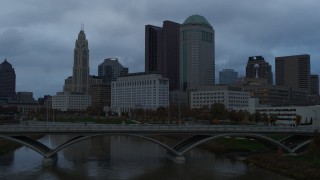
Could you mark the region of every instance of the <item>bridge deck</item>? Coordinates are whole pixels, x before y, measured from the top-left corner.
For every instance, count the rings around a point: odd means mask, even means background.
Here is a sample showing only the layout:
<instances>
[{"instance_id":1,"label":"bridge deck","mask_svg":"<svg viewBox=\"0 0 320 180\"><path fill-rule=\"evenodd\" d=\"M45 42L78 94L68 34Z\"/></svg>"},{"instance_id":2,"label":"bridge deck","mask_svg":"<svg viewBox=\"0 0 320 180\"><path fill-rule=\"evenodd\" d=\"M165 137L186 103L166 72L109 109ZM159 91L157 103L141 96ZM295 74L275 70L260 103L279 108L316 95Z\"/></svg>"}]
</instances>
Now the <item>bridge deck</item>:
<instances>
[{"instance_id":1,"label":"bridge deck","mask_svg":"<svg viewBox=\"0 0 320 180\"><path fill-rule=\"evenodd\" d=\"M106 133L123 133L146 134L184 134L188 133L205 134L228 133L247 133L270 134L312 134L316 131L310 126L305 127L273 126L266 126L244 125L117 125L95 124L64 123L48 124L32 124L4 125L0 125L0 134L4 135L35 134L46 134L48 133L57 134L61 133L66 134L83 134Z\"/></svg>"}]
</instances>

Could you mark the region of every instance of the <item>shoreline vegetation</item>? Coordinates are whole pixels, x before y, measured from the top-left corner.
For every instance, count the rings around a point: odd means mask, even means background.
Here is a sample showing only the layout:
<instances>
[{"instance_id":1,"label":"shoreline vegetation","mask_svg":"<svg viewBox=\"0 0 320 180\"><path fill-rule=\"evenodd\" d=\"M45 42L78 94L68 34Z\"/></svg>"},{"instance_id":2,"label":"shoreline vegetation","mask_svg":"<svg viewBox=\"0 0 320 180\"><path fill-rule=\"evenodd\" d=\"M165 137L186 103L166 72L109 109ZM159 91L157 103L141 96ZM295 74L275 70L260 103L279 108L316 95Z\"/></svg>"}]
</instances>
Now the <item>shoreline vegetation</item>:
<instances>
[{"instance_id":1,"label":"shoreline vegetation","mask_svg":"<svg viewBox=\"0 0 320 180\"><path fill-rule=\"evenodd\" d=\"M202 145L201 148L203 148L218 155L221 155L243 161L249 165L256 166L260 167L285 176L296 179L320 179L320 134L316 134L313 140L306 153L301 155L295 156L287 156L283 154L280 150L272 152L265 146L257 142L246 139L240 139L232 138L228 139L224 138Z\"/></svg>"}]
</instances>

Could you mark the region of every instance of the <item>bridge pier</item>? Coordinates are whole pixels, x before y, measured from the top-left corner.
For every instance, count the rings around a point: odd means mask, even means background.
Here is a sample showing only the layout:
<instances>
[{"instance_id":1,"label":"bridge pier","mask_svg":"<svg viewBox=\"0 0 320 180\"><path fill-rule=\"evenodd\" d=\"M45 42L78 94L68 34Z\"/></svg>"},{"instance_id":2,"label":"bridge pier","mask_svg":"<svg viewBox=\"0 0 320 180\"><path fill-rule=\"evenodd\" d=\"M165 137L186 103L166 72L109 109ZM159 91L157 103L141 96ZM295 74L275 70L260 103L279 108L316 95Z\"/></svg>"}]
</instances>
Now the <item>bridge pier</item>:
<instances>
[{"instance_id":1,"label":"bridge pier","mask_svg":"<svg viewBox=\"0 0 320 180\"><path fill-rule=\"evenodd\" d=\"M42 166L45 167L49 167L54 165L54 163L55 165L58 159L58 155L56 154L53 155L49 157L44 157L44 159L42 161Z\"/></svg>"},{"instance_id":2,"label":"bridge pier","mask_svg":"<svg viewBox=\"0 0 320 180\"><path fill-rule=\"evenodd\" d=\"M169 159L175 163L178 164L185 164L186 160L184 156L178 156L170 155L169 153L168 158Z\"/></svg>"}]
</instances>

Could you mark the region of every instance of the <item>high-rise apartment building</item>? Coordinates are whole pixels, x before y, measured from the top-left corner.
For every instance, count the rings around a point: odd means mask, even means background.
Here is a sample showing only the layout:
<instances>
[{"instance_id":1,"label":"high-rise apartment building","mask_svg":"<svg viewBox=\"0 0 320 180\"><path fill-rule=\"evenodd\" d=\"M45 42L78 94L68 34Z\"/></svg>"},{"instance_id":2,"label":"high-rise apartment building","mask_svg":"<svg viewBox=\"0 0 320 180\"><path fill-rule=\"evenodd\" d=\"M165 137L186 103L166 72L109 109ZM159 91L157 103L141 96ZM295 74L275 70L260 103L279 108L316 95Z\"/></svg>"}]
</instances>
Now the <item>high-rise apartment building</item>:
<instances>
[{"instance_id":1,"label":"high-rise apartment building","mask_svg":"<svg viewBox=\"0 0 320 180\"><path fill-rule=\"evenodd\" d=\"M310 55L306 54L301 55L288 56L280 57L276 57L275 60L276 81L276 85L283 85L288 87L295 88L303 89L310 93Z\"/></svg>"},{"instance_id":2,"label":"high-rise apartment building","mask_svg":"<svg viewBox=\"0 0 320 180\"><path fill-rule=\"evenodd\" d=\"M203 16L197 15L193 15L188 17L180 27L180 90L186 91L209 85L213 85L215 81L215 39L214 30L210 24Z\"/></svg>"},{"instance_id":3,"label":"high-rise apartment building","mask_svg":"<svg viewBox=\"0 0 320 180\"><path fill-rule=\"evenodd\" d=\"M238 72L237 72L232 69L223 69L223 70L219 72L219 84L232 84L236 82L238 77Z\"/></svg>"},{"instance_id":4,"label":"high-rise apartment building","mask_svg":"<svg viewBox=\"0 0 320 180\"><path fill-rule=\"evenodd\" d=\"M88 94L89 88L89 54L88 41L84 32L83 25L78 35L78 38L75 43L74 56L73 74L72 79L72 92L74 92Z\"/></svg>"},{"instance_id":5,"label":"high-rise apartment building","mask_svg":"<svg viewBox=\"0 0 320 180\"><path fill-rule=\"evenodd\" d=\"M310 76L310 93L311 95L315 95L318 96L319 94L319 75L313 74L311 75Z\"/></svg>"},{"instance_id":6,"label":"high-rise apartment building","mask_svg":"<svg viewBox=\"0 0 320 180\"><path fill-rule=\"evenodd\" d=\"M169 78L170 82L170 90L177 90L179 86L179 52L180 24L174 22L168 21L163 21L163 27L159 27L151 25L146 25L145 28L145 72L150 73L157 73L162 74L163 77Z\"/></svg>"},{"instance_id":7,"label":"high-rise apartment building","mask_svg":"<svg viewBox=\"0 0 320 180\"><path fill-rule=\"evenodd\" d=\"M266 79L268 83L269 84L273 84L273 76L271 64L270 66L268 62L266 62L263 56L251 56L253 57L249 57L246 68L246 78L253 78Z\"/></svg>"},{"instance_id":8,"label":"high-rise apartment building","mask_svg":"<svg viewBox=\"0 0 320 180\"><path fill-rule=\"evenodd\" d=\"M11 64L5 59L3 63L0 64L0 97L4 97L8 98L15 99L16 93L16 76L15 71Z\"/></svg>"},{"instance_id":9,"label":"high-rise apartment building","mask_svg":"<svg viewBox=\"0 0 320 180\"><path fill-rule=\"evenodd\" d=\"M123 67L119 62L117 58L107 58L109 59L105 59L103 63L101 63L98 67L98 76L102 78L104 84L111 85L111 82L116 80L116 78L120 76L124 76L128 74L128 68Z\"/></svg>"}]
</instances>

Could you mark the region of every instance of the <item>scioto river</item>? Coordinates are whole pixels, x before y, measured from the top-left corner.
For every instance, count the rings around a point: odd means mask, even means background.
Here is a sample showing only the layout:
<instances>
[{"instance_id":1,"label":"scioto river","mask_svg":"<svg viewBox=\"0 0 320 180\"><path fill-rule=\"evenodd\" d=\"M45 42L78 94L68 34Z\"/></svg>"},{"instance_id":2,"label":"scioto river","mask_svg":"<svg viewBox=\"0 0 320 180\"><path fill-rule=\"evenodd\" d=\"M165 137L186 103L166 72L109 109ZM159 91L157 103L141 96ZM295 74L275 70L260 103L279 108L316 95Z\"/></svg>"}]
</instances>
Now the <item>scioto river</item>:
<instances>
[{"instance_id":1,"label":"scioto river","mask_svg":"<svg viewBox=\"0 0 320 180\"><path fill-rule=\"evenodd\" d=\"M232 160L228 158L217 156L205 150L198 148L189 151L186 155L186 164L176 164L167 159L166 151L161 147L148 141L136 137L124 136L105 136L101 137L96 137L72 145L59 152L57 164L48 168L42 167L43 156L26 147L22 147L10 153L0 156L0 180L42 180L46 179L53 180L90 179L117 180L218 180L231 180L235 179L244 180L282 180L287 178L257 167L247 165L240 161ZM56 147L72 137L68 135L48 135L38 140L50 147Z\"/></svg>"}]
</instances>

